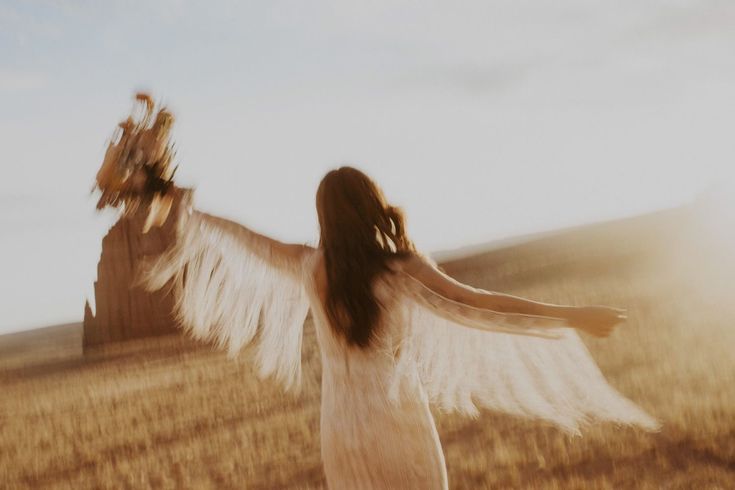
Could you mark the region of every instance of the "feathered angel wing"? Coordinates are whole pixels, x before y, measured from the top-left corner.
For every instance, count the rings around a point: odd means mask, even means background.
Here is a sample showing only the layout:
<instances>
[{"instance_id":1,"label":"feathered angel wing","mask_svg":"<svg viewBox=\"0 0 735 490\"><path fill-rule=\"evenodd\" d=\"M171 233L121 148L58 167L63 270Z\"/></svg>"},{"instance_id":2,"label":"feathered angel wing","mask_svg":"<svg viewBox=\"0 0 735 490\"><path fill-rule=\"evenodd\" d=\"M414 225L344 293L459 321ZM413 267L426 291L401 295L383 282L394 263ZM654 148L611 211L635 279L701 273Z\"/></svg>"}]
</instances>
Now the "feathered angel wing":
<instances>
[{"instance_id":1,"label":"feathered angel wing","mask_svg":"<svg viewBox=\"0 0 735 490\"><path fill-rule=\"evenodd\" d=\"M397 277L405 331L398 350L392 393L396 397L402 383L420 382L431 401L444 410L453 410L476 416L480 407L515 415L546 420L571 433L579 433L579 426L595 419L638 425L651 431L659 428L656 421L609 385L574 330L566 327L565 320L540 316L501 313L471 306L444 297L402 271Z\"/></svg>"},{"instance_id":2,"label":"feathered angel wing","mask_svg":"<svg viewBox=\"0 0 735 490\"><path fill-rule=\"evenodd\" d=\"M245 344L257 341L256 363L261 377L273 376L288 389L300 386L301 368L301 351L303 324L310 306L304 288L305 258L312 249L306 246L282 244L250 230L234 222L192 210L189 202L181 205L176 241L169 250L145 265L141 271L140 281L148 290L156 290L170 283L175 300L175 312L184 329L197 339L212 341L235 356Z\"/></svg>"}]
</instances>

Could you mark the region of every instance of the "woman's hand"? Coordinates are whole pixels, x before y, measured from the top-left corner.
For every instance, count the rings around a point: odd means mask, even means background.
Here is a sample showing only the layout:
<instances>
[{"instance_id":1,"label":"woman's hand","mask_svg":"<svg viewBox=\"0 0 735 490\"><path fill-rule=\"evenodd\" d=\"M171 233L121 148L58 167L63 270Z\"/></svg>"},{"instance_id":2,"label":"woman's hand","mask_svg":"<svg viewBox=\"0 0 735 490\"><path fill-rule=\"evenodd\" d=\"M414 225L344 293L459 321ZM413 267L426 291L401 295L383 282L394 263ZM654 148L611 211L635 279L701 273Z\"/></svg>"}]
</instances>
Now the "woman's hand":
<instances>
[{"instance_id":1,"label":"woman's hand","mask_svg":"<svg viewBox=\"0 0 735 490\"><path fill-rule=\"evenodd\" d=\"M616 308L601 306L587 306L574 308L568 312L567 316L570 326L598 337L608 337L616 325L626 320L627 318L625 310Z\"/></svg>"}]
</instances>

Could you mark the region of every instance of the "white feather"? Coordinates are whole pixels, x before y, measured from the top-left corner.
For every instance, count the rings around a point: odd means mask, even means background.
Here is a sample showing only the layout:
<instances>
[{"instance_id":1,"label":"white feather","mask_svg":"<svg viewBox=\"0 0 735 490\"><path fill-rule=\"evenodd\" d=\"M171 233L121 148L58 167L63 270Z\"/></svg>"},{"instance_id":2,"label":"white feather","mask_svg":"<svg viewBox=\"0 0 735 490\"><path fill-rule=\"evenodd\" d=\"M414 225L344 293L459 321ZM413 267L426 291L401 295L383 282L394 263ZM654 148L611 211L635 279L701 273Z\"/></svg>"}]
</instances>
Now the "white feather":
<instances>
[{"instance_id":1,"label":"white feather","mask_svg":"<svg viewBox=\"0 0 735 490\"><path fill-rule=\"evenodd\" d=\"M396 310L401 317L391 320L404 326L391 387L393 396L400 392L403 383L420 383L432 402L444 410L456 411L475 416L481 407L515 415L546 420L571 433L578 434L580 426L595 419L637 425L649 430L657 430L659 423L608 384L576 332L559 319L528 315L505 314L465 305L439 295L407 274L399 273L394 280L394 287L401 291L400 305Z\"/></svg>"},{"instance_id":2,"label":"white feather","mask_svg":"<svg viewBox=\"0 0 735 490\"><path fill-rule=\"evenodd\" d=\"M234 232L219 220L206 214L194 211L179 223L176 243L167 251L143 269L141 280L149 290L159 289L171 281L175 302L175 312L183 327L195 338L213 342L233 356L249 343L257 341L256 363L261 377L273 376L288 389L299 387L301 376L301 350L303 323L310 307L304 290L301 263L272 253L267 244L253 235Z\"/></svg>"}]
</instances>

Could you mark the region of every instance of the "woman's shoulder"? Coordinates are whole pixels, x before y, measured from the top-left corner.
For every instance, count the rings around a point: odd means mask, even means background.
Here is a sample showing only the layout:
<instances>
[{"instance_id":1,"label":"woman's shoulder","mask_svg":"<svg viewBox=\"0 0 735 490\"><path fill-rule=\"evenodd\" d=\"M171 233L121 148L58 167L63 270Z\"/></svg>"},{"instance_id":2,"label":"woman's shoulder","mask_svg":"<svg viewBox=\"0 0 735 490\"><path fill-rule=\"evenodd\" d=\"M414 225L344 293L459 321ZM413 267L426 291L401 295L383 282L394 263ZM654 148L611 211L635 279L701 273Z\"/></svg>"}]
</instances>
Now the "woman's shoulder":
<instances>
[{"instance_id":1,"label":"woman's shoulder","mask_svg":"<svg viewBox=\"0 0 735 490\"><path fill-rule=\"evenodd\" d=\"M419 274L428 267L431 268L436 267L436 263L427 255L418 251L409 251L398 255L390 260L390 265L391 269L396 272L403 272L412 275Z\"/></svg>"}]
</instances>

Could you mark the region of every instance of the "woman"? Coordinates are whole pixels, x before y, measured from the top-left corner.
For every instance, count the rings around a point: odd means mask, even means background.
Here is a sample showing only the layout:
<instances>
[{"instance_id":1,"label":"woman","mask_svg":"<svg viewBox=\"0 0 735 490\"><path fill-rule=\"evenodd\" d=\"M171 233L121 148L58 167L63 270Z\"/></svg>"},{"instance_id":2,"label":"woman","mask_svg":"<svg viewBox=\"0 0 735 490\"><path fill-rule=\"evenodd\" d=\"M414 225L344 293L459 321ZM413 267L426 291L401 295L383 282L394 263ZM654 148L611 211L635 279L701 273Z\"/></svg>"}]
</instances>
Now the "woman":
<instances>
[{"instance_id":1,"label":"woman","mask_svg":"<svg viewBox=\"0 0 735 490\"><path fill-rule=\"evenodd\" d=\"M606 336L625 316L614 308L557 306L469 287L450 278L414 248L406 232L402 212L387 203L378 187L361 171L347 166L328 172L319 185L316 200L320 231L319 247L281 243L228 220L192 210L192 192L179 189L139 165L135 171L119 163L129 177L108 199L137 196L136 203L151 203L149 224L164 222L172 200L178 238L169 250L149 263L141 279L151 291L169 284L176 299L176 311L183 327L197 338L215 342L233 354L252 341L258 342L256 362L261 377L274 376L287 390L299 387L303 321L311 308L322 358L321 452L328 486L335 489L448 488L445 462L429 404L474 415L480 407L525 417L546 420L569 432L577 433L581 424L597 419L655 429L658 423L608 385L573 329L580 329L597 336ZM146 161L133 151L117 151L136 156L137 162Z\"/></svg>"},{"instance_id":2,"label":"woman","mask_svg":"<svg viewBox=\"0 0 735 490\"><path fill-rule=\"evenodd\" d=\"M624 318L620 310L603 307L556 306L468 287L450 278L412 247L400 211L387 204L376 184L355 168L343 167L326 174L319 187L316 201L321 232L319 248L278 242L231 221L190 210L190 193L179 196L186 211L179 214L179 236L176 245L153 264L145 276L149 289L158 289L172 279L180 321L197 339L214 340L234 354L256 337L260 339L257 361L262 376L273 375L288 388L299 385L302 322L311 307L322 357L321 448L329 488L447 488L445 463L429 403L475 415L478 405L512 414L545 419L570 432L577 432L580 424L595 418L656 429L656 422L609 386L570 326L603 337Z\"/></svg>"}]
</instances>

